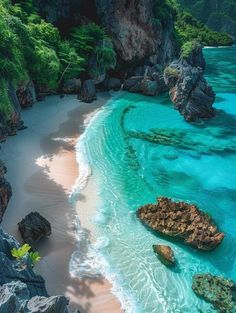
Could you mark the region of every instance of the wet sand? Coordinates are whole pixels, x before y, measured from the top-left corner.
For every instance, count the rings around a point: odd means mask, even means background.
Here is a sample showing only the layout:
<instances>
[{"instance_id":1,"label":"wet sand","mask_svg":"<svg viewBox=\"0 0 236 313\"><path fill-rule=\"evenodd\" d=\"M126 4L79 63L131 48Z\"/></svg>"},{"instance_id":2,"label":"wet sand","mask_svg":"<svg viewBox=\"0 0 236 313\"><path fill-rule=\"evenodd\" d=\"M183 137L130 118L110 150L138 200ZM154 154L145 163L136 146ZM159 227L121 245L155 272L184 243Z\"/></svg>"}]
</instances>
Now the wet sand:
<instances>
[{"instance_id":1,"label":"wet sand","mask_svg":"<svg viewBox=\"0 0 236 313\"><path fill-rule=\"evenodd\" d=\"M98 278L87 278L79 279L70 277L69 264L72 253L83 245L85 250L88 241L92 240L95 235L91 220L94 214L95 206L91 205L97 196L94 188L87 187L74 206L69 199L69 194L79 174L79 168L76 161L75 148L76 140L85 128L84 121L106 102L111 96L107 93L98 94L98 100L91 104L80 103L75 96L67 96L61 99L57 96L48 97L42 102L35 104L33 108L23 111L23 118L27 128L16 136L7 138L6 143L2 144L1 157L8 169L7 178L13 187L13 196L3 219L2 227L21 241L17 227L17 223L26 215L33 211L37 211L50 221L52 228L52 236L39 244L38 249L42 256L42 260L36 267L36 271L45 278L48 291L50 295L63 294L70 298L72 310L79 309L81 313L96 313L101 312L118 313L122 312L119 302L111 292L111 284L102 277ZM78 244L76 237L76 217L79 218L83 231L87 238Z\"/></svg>"}]
</instances>

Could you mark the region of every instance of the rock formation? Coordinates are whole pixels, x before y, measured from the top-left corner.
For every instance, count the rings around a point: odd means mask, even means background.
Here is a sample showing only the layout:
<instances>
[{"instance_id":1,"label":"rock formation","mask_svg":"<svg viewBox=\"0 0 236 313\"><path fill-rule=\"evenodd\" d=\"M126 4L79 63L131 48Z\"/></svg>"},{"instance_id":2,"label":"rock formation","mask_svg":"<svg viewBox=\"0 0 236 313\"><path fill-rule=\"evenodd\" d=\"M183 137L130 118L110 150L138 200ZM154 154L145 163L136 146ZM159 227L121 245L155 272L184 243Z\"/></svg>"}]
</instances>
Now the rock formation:
<instances>
[{"instance_id":1,"label":"rock formation","mask_svg":"<svg viewBox=\"0 0 236 313\"><path fill-rule=\"evenodd\" d=\"M138 209L137 215L143 223L155 231L167 236L180 239L185 243L201 250L211 250L215 248L220 244L224 237L223 233L219 232L211 218L206 214L198 209L197 206L182 202L173 202L171 199L159 196L157 204L148 204Z\"/></svg>"},{"instance_id":2,"label":"rock formation","mask_svg":"<svg viewBox=\"0 0 236 313\"><path fill-rule=\"evenodd\" d=\"M58 296L48 297L44 279L40 276L35 274L29 261L27 255L20 260L14 260L11 256L11 248L19 248L19 243L11 236L7 234L0 228L0 312L5 313L50 313L67 313L68 300L63 296Z\"/></svg>"},{"instance_id":3,"label":"rock formation","mask_svg":"<svg viewBox=\"0 0 236 313\"><path fill-rule=\"evenodd\" d=\"M6 180L4 177L4 176L6 172L6 168L1 160L0 161L0 224L2 220L2 217L7 207L7 206L12 194L12 190L10 185Z\"/></svg>"},{"instance_id":4,"label":"rock formation","mask_svg":"<svg viewBox=\"0 0 236 313\"><path fill-rule=\"evenodd\" d=\"M160 260L164 265L169 266L174 266L175 264L175 259L173 249L172 251L171 247L163 245L153 245L153 249L154 251L158 256Z\"/></svg>"},{"instance_id":5,"label":"rock formation","mask_svg":"<svg viewBox=\"0 0 236 313\"><path fill-rule=\"evenodd\" d=\"M41 239L51 235L51 226L49 222L37 212L32 212L26 216L22 221L18 223L19 230L21 234L24 241L31 245L35 245Z\"/></svg>"},{"instance_id":6,"label":"rock formation","mask_svg":"<svg viewBox=\"0 0 236 313\"><path fill-rule=\"evenodd\" d=\"M178 60L174 61L165 69L164 76L165 82L170 90L170 97L176 108L184 117L188 122L193 122L201 118L210 118L214 116L214 110L212 106L215 100L215 94L212 89L203 76L204 74L205 63L201 48L197 45L187 58L181 58Z\"/></svg>"},{"instance_id":7,"label":"rock formation","mask_svg":"<svg viewBox=\"0 0 236 313\"><path fill-rule=\"evenodd\" d=\"M79 96L79 99L84 102L90 103L98 98L96 96L96 91L95 86L92 80L86 80L82 82L81 92Z\"/></svg>"},{"instance_id":8,"label":"rock formation","mask_svg":"<svg viewBox=\"0 0 236 313\"><path fill-rule=\"evenodd\" d=\"M195 275L193 278L192 290L200 297L211 303L218 312L223 313L231 313L236 312L236 285L233 281L226 279L222 277L213 276L210 274L204 274L200 275Z\"/></svg>"}]
</instances>

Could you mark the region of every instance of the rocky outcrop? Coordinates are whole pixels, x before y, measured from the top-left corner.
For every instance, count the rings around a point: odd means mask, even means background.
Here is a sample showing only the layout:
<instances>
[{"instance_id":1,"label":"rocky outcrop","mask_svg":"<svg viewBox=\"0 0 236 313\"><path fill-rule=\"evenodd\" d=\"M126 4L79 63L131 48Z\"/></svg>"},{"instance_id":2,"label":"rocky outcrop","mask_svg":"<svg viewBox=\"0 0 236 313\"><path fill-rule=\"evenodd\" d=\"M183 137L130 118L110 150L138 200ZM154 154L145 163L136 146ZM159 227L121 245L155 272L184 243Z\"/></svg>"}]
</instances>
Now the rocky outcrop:
<instances>
[{"instance_id":1,"label":"rocky outcrop","mask_svg":"<svg viewBox=\"0 0 236 313\"><path fill-rule=\"evenodd\" d=\"M165 69L164 76L165 82L170 91L170 97L176 108L184 117L187 121L192 122L202 118L210 118L215 115L213 107L213 104L215 100L215 94L212 89L203 76L204 72L205 62L203 57L201 48L196 47L186 59L181 58L173 62Z\"/></svg>"},{"instance_id":2,"label":"rocky outcrop","mask_svg":"<svg viewBox=\"0 0 236 313\"><path fill-rule=\"evenodd\" d=\"M83 102L90 103L95 100L97 99L96 93L96 89L94 84L92 80L86 80L82 82L81 92L79 96L79 99Z\"/></svg>"},{"instance_id":3,"label":"rocky outcrop","mask_svg":"<svg viewBox=\"0 0 236 313\"><path fill-rule=\"evenodd\" d=\"M9 201L12 195L12 190L10 185L6 180L4 177L5 174L7 170L2 161L0 159L0 223L1 223L3 215L7 207Z\"/></svg>"},{"instance_id":4,"label":"rocky outcrop","mask_svg":"<svg viewBox=\"0 0 236 313\"><path fill-rule=\"evenodd\" d=\"M34 86L32 82L31 81L24 84L20 85L16 91L17 97L19 101L21 107L24 108L31 107L36 101L36 96Z\"/></svg>"},{"instance_id":5,"label":"rocky outcrop","mask_svg":"<svg viewBox=\"0 0 236 313\"><path fill-rule=\"evenodd\" d=\"M143 223L152 229L164 235L182 240L183 242L201 250L211 250L215 248L220 244L224 237L224 234L218 230L211 218L206 214L198 209L197 206L182 202L175 202L168 198L163 197L159 197L157 204L148 204L138 209L137 215Z\"/></svg>"},{"instance_id":6,"label":"rocky outcrop","mask_svg":"<svg viewBox=\"0 0 236 313\"><path fill-rule=\"evenodd\" d=\"M51 235L51 226L49 222L37 212L32 212L26 216L22 221L18 223L19 230L24 241L33 246L39 241L43 238L44 238Z\"/></svg>"},{"instance_id":7,"label":"rocky outcrop","mask_svg":"<svg viewBox=\"0 0 236 313\"><path fill-rule=\"evenodd\" d=\"M67 313L68 300L63 296L58 296L48 297L44 279L40 276L35 274L27 255L19 260L12 259L11 252L12 248L19 248L19 244L13 237L5 233L0 227L0 312L5 313L50 313Z\"/></svg>"},{"instance_id":8,"label":"rocky outcrop","mask_svg":"<svg viewBox=\"0 0 236 313\"><path fill-rule=\"evenodd\" d=\"M107 77L103 83L105 90L113 90L117 91L120 90L122 84L122 80L120 78L112 77Z\"/></svg>"},{"instance_id":9,"label":"rocky outcrop","mask_svg":"<svg viewBox=\"0 0 236 313\"><path fill-rule=\"evenodd\" d=\"M70 79L65 81L62 87L62 92L66 94L78 94L80 92L81 86L81 80L79 79L73 78L75 79Z\"/></svg>"},{"instance_id":10,"label":"rocky outcrop","mask_svg":"<svg viewBox=\"0 0 236 313\"><path fill-rule=\"evenodd\" d=\"M200 297L211 303L218 312L223 313L231 313L236 312L236 285L233 281L226 279L222 277L213 276L210 274L204 274L200 275L195 275L193 278L192 290Z\"/></svg>"},{"instance_id":11,"label":"rocky outcrop","mask_svg":"<svg viewBox=\"0 0 236 313\"><path fill-rule=\"evenodd\" d=\"M171 247L163 245L153 245L153 249L154 251L158 256L158 257L163 264L167 266L174 266L175 264L175 259L173 249L172 251Z\"/></svg>"}]
</instances>

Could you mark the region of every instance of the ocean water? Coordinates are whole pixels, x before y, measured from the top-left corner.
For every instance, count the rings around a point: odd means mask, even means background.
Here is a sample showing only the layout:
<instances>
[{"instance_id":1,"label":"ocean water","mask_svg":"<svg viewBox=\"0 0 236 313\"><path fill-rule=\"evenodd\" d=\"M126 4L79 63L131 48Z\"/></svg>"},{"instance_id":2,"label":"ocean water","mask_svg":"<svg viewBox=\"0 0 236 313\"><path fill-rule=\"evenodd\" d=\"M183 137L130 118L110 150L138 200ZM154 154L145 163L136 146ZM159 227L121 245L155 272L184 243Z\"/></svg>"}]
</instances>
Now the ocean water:
<instances>
[{"instance_id":1,"label":"ocean water","mask_svg":"<svg viewBox=\"0 0 236 313\"><path fill-rule=\"evenodd\" d=\"M181 115L174 109L167 95L155 97L145 97L137 94L119 93L100 110L89 125L80 144L83 148L83 158L86 158L100 194L102 205L98 207L95 222L99 231L99 237L94 249L104 260L106 274L114 280L115 291L127 313L193 313L201 312L208 313L215 312L211 305L198 298L191 289L193 275L197 273L212 273L236 280L236 142L236 47L232 48L205 49L207 64L206 77L217 92L216 109L216 117L208 121L195 124L186 123ZM213 217L218 226L226 235L222 244L213 252L200 252L183 244L163 238L144 227L136 217L136 210L142 205L155 202L158 196L165 196L194 203ZM166 268L157 258L152 249L152 244L169 244L173 249L178 263L175 269ZM159 142L154 144L148 141L148 136L154 133L161 134Z\"/></svg>"}]
</instances>

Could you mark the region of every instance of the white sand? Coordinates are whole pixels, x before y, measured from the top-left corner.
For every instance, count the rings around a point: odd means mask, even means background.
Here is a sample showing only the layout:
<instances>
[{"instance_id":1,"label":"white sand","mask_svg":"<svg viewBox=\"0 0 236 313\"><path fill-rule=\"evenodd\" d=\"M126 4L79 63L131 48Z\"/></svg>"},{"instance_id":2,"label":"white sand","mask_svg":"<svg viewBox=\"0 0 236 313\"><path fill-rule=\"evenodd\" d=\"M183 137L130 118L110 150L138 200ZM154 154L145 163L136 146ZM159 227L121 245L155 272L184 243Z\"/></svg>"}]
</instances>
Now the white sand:
<instances>
[{"instance_id":1,"label":"white sand","mask_svg":"<svg viewBox=\"0 0 236 313\"><path fill-rule=\"evenodd\" d=\"M98 100L92 104L80 103L75 96L67 96L61 99L57 96L48 97L45 101L35 104L33 108L24 111L22 115L28 129L21 132L16 136L8 138L2 145L0 158L4 161L8 169L7 178L13 187L13 195L3 219L2 227L21 241L18 231L17 224L22 218L30 212L36 210L51 222L52 228L52 235L41 243L38 248L43 258L35 270L45 278L48 291L50 295L59 294L64 294L71 299L71 307L80 309L81 313L94 313L103 312L116 313L121 312L120 305L110 291L111 286L109 282L104 279L71 279L69 272L69 263L72 253L76 250L75 227L75 211L68 199L68 195L78 176L78 167L75 157L74 145L84 127L84 119L102 105L109 97L108 93L99 94ZM85 231L93 238L93 225L91 221L95 208L93 204L97 195L92 187L88 186L78 201L76 208L76 212Z\"/></svg>"}]
</instances>

